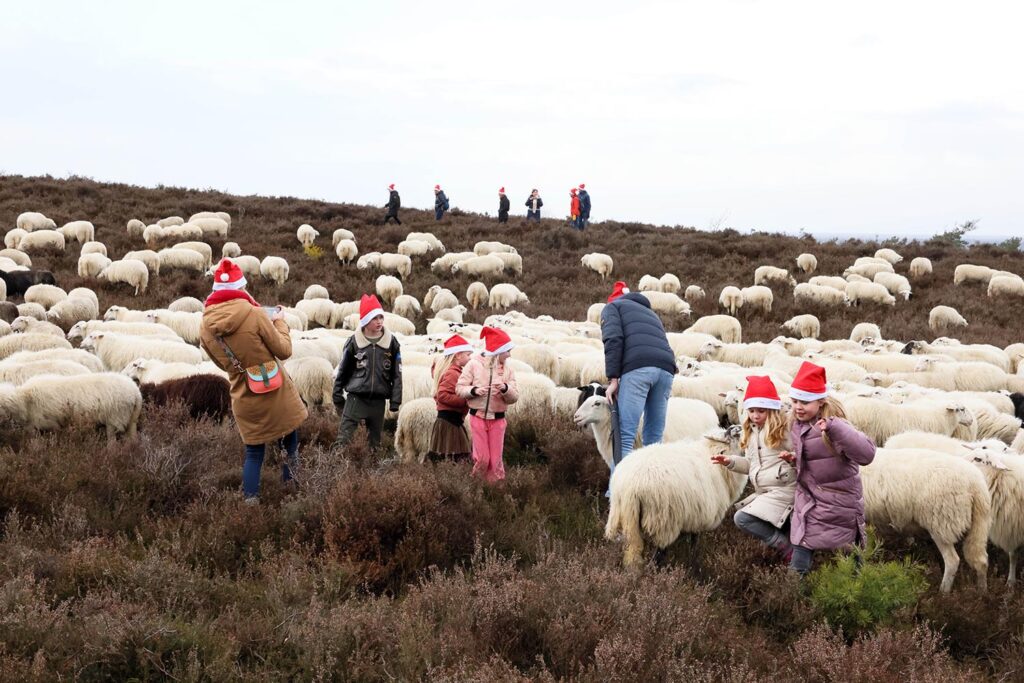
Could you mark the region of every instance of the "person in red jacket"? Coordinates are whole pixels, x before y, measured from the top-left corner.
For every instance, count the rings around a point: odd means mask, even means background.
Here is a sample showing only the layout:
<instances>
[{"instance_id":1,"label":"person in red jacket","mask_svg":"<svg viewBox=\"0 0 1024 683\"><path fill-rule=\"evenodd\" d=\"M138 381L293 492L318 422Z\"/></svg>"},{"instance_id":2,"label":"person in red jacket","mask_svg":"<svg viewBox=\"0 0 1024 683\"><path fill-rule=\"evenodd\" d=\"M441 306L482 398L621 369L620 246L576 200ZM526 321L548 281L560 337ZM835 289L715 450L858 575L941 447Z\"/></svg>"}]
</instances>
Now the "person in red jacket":
<instances>
[{"instance_id":1,"label":"person in red jacket","mask_svg":"<svg viewBox=\"0 0 1024 683\"><path fill-rule=\"evenodd\" d=\"M448 457L457 460L468 459L471 453L471 444L464 422L469 409L466 399L456 394L456 386L465 365L472 355L474 349L465 339L458 335L454 335L445 342L442 357L435 362L432 369L435 402L438 415L435 421L431 435L429 456L433 462Z\"/></svg>"},{"instance_id":2,"label":"person in red jacket","mask_svg":"<svg viewBox=\"0 0 1024 683\"><path fill-rule=\"evenodd\" d=\"M573 187L570 191L571 202L570 209L571 224L574 229L579 229L580 201L577 195L577 189Z\"/></svg>"}]
</instances>

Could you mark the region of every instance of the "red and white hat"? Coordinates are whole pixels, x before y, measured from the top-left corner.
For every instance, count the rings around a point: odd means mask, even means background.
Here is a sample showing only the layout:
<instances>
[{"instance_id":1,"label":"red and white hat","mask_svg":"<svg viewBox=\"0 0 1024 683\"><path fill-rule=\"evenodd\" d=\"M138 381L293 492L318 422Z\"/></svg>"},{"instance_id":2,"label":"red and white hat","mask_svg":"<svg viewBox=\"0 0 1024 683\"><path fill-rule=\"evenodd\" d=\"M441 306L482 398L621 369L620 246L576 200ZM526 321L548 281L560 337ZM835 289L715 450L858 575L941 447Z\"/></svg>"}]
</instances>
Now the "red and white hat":
<instances>
[{"instance_id":1,"label":"red and white hat","mask_svg":"<svg viewBox=\"0 0 1024 683\"><path fill-rule=\"evenodd\" d=\"M580 190L584 190L585 189L585 185L584 183L580 183L578 187L579 187Z\"/></svg>"},{"instance_id":2,"label":"red and white hat","mask_svg":"<svg viewBox=\"0 0 1024 683\"><path fill-rule=\"evenodd\" d=\"M481 329L480 337L484 340L485 344L484 356L494 356L511 350L515 346L508 334L500 329L486 326Z\"/></svg>"},{"instance_id":3,"label":"red and white hat","mask_svg":"<svg viewBox=\"0 0 1024 683\"><path fill-rule=\"evenodd\" d=\"M503 186L499 188L499 193L501 194L505 194L505 190L504 186Z\"/></svg>"},{"instance_id":4,"label":"red and white hat","mask_svg":"<svg viewBox=\"0 0 1024 683\"><path fill-rule=\"evenodd\" d=\"M576 195L577 193L577 188L571 188L570 193L572 195Z\"/></svg>"},{"instance_id":5,"label":"red and white hat","mask_svg":"<svg viewBox=\"0 0 1024 683\"><path fill-rule=\"evenodd\" d=\"M393 183L388 186L389 191L390 190L394 190L395 188L395 184Z\"/></svg>"},{"instance_id":6,"label":"red and white hat","mask_svg":"<svg viewBox=\"0 0 1024 683\"><path fill-rule=\"evenodd\" d=\"M246 286L247 282L242 271L234 262L227 258L223 258L218 265L214 273L214 282L212 286L213 291L230 290L238 290L242 289Z\"/></svg>"},{"instance_id":7,"label":"red and white hat","mask_svg":"<svg viewBox=\"0 0 1024 683\"><path fill-rule=\"evenodd\" d=\"M360 317L360 328L364 327L372 320L376 317L384 314L383 308L375 295L364 295L361 296L359 313Z\"/></svg>"},{"instance_id":8,"label":"red and white hat","mask_svg":"<svg viewBox=\"0 0 1024 683\"><path fill-rule=\"evenodd\" d=\"M448 338L444 343L443 356L448 356L467 351L474 352L474 347L458 334L455 334Z\"/></svg>"},{"instance_id":9,"label":"red and white hat","mask_svg":"<svg viewBox=\"0 0 1024 683\"><path fill-rule=\"evenodd\" d=\"M441 189L439 184L436 184L434 188L435 191L439 191Z\"/></svg>"},{"instance_id":10,"label":"red and white hat","mask_svg":"<svg viewBox=\"0 0 1024 683\"><path fill-rule=\"evenodd\" d=\"M624 281L617 281L614 286L611 294L606 301L610 303L625 294L630 293L629 289Z\"/></svg>"},{"instance_id":11,"label":"red and white hat","mask_svg":"<svg viewBox=\"0 0 1024 683\"><path fill-rule=\"evenodd\" d=\"M805 360L799 368L789 391L789 396L795 400L808 402L826 398L828 394L825 369Z\"/></svg>"},{"instance_id":12,"label":"red and white hat","mask_svg":"<svg viewBox=\"0 0 1024 683\"><path fill-rule=\"evenodd\" d=\"M743 406L744 410L755 408L778 410L782 409L782 402L770 377L766 376L746 376L748 383L743 400Z\"/></svg>"}]
</instances>

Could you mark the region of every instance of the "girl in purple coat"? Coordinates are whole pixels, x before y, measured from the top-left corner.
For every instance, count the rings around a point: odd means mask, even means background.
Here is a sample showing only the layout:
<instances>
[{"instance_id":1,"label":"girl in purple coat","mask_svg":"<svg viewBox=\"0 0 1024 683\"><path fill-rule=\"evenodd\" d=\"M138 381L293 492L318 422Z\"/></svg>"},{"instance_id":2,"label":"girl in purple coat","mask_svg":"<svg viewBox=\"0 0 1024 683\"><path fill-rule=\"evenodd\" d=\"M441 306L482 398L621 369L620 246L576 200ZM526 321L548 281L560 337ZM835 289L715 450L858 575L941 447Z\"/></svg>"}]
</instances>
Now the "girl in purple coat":
<instances>
[{"instance_id":1,"label":"girl in purple coat","mask_svg":"<svg viewBox=\"0 0 1024 683\"><path fill-rule=\"evenodd\" d=\"M793 402L793 416L790 431L794 452L783 452L780 456L796 465L797 483L791 520L790 539L793 549L790 568L803 575L811 570L813 551L835 549L861 543L866 539L863 492L859 468L872 462L875 452L875 442L847 422L842 404L828 395L825 368L804 361L792 383L789 395Z\"/></svg>"}]
</instances>

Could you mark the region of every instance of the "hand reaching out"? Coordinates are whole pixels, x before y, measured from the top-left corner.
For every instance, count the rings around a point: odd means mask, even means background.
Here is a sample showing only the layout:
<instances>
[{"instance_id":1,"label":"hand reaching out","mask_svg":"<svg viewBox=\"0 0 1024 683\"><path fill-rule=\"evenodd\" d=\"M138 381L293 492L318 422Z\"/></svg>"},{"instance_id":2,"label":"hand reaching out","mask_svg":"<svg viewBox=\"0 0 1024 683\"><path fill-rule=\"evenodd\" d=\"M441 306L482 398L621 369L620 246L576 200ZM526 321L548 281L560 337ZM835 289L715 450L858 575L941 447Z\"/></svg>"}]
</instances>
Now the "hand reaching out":
<instances>
[{"instance_id":1,"label":"hand reaching out","mask_svg":"<svg viewBox=\"0 0 1024 683\"><path fill-rule=\"evenodd\" d=\"M795 462L795 456L792 452L788 451L783 451L779 453L779 457L786 462L792 464Z\"/></svg>"},{"instance_id":2,"label":"hand reaching out","mask_svg":"<svg viewBox=\"0 0 1024 683\"><path fill-rule=\"evenodd\" d=\"M728 466L729 462L728 456L722 455L711 455L711 461L716 464L724 466Z\"/></svg>"}]
</instances>

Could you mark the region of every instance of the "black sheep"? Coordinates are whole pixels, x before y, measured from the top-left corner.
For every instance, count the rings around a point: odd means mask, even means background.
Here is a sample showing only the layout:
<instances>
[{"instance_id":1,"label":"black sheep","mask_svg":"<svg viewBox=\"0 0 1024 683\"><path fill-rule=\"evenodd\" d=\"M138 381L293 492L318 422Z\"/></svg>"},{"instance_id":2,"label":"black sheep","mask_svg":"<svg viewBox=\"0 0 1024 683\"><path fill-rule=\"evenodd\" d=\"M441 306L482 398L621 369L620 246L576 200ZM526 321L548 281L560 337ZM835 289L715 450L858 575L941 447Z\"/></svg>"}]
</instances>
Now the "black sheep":
<instances>
[{"instance_id":1,"label":"black sheep","mask_svg":"<svg viewBox=\"0 0 1024 683\"><path fill-rule=\"evenodd\" d=\"M43 270L36 271L30 270L18 271L6 272L0 271L0 276L6 284L7 296L23 296L29 287L36 284L45 284L56 285L56 280L51 272Z\"/></svg>"},{"instance_id":2,"label":"black sheep","mask_svg":"<svg viewBox=\"0 0 1024 683\"><path fill-rule=\"evenodd\" d=\"M0 319L10 323L19 315L16 305L10 302L4 301L0 303Z\"/></svg>"},{"instance_id":3,"label":"black sheep","mask_svg":"<svg viewBox=\"0 0 1024 683\"><path fill-rule=\"evenodd\" d=\"M1016 418L1024 420L1024 394L1017 392L1015 392L1009 395L1014 407Z\"/></svg>"},{"instance_id":4,"label":"black sheep","mask_svg":"<svg viewBox=\"0 0 1024 683\"><path fill-rule=\"evenodd\" d=\"M230 385L226 379L217 375L201 374L169 380L157 384L149 383L139 385L144 402L160 406L176 402L183 402L193 420L206 416L220 422L231 413Z\"/></svg>"}]
</instances>

